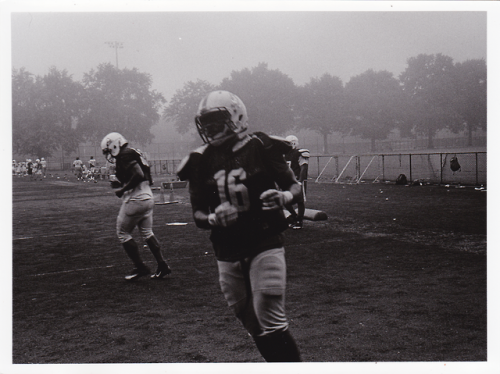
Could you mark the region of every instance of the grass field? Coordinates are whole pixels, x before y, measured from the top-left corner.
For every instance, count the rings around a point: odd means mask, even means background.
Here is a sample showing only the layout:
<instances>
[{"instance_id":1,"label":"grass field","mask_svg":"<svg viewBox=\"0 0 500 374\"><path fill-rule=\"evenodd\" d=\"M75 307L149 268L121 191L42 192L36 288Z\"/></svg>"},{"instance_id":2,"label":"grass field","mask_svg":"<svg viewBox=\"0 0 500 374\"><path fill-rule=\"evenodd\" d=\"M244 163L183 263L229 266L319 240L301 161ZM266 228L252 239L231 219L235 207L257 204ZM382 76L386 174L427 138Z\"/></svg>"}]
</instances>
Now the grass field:
<instances>
[{"instance_id":1,"label":"grass field","mask_svg":"<svg viewBox=\"0 0 500 374\"><path fill-rule=\"evenodd\" d=\"M309 183L307 207L327 212L328 221L306 221L303 230L286 231L288 273L287 310L291 328L305 362L483 362L487 361L486 192L468 188L429 186L397 186L393 184L370 184L350 185ZM252 341L229 310L219 289L216 263L208 238L208 232L197 229L192 221L187 189L174 190L177 204L155 206L154 229L173 271L170 278L158 281L143 278L132 284L122 278L133 268L115 236L115 220L120 204L106 182L88 183L52 178L37 182L13 177L13 346L12 359L14 364L115 363L192 363L263 362ZM142 258L154 268L155 262L146 247ZM184 221L184 226L166 225Z\"/></svg>"}]
</instances>

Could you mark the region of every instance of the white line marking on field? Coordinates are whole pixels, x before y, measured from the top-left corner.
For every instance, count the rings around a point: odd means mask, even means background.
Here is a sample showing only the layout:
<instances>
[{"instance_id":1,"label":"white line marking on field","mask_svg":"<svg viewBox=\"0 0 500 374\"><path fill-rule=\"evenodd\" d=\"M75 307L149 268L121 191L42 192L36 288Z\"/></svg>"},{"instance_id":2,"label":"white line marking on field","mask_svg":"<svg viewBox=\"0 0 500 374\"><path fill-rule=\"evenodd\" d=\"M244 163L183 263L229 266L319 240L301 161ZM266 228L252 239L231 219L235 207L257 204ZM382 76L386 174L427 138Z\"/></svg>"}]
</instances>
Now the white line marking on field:
<instances>
[{"instance_id":1,"label":"white line marking on field","mask_svg":"<svg viewBox=\"0 0 500 374\"><path fill-rule=\"evenodd\" d=\"M13 241L20 240L36 239L41 238L47 238L65 236L72 236L77 234L75 233L63 233L59 234L44 235L36 236L31 236L12 238ZM91 232L93 233L110 232L110 237L114 232L112 228L108 230L100 230L92 229ZM166 223L166 225L171 226L183 226L188 225L188 223L182 222L176 222L172 223ZM158 228L159 229L165 227L162 225L153 225L154 229Z\"/></svg>"},{"instance_id":2,"label":"white line marking on field","mask_svg":"<svg viewBox=\"0 0 500 374\"><path fill-rule=\"evenodd\" d=\"M36 277L38 276L53 275L68 273L71 273L81 271L86 271L99 269L103 269L115 267L115 265L107 265L109 266L99 267L90 268L76 269L68 270L55 272L43 273L42 273L31 275Z\"/></svg>"},{"instance_id":3,"label":"white line marking on field","mask_svg":"<svg viewBox=\"0 0 500 374\"><path fill-rule=\"evenodd\" d=\"M43 238L53 237L60 236L74 235L74 233L65 233L61 234L58 234L44 235L33 237L25 237L13 238L13 240L24 240L28 239Z\"/></svg>"},{"instance_id":4,"label":"white line marking on field","mask_svg":"<svg viewBox=\"0 0 500 374\"><path fill-rule=\"evenodd\" d=\"M127 264L123 263L121 264L111 265L95 267L88 268L74 269L60 271L43 273L36 274L30 275L25 274L21 275L24 277L28 276L29 277L35 277L51 275L57 275L77 272L86 271L92 271L100 269L106 269L120 267L132 266L132 264ZM168 263L174 263L179 261L190 260L194 258L205 257L209 256L210 254L209 252L205 252L197 256L189 256L181 257L173 259L168 259ZM146 264L151 266L156 265L152 262L145 261Z\"/></svg>"}]
</instances>

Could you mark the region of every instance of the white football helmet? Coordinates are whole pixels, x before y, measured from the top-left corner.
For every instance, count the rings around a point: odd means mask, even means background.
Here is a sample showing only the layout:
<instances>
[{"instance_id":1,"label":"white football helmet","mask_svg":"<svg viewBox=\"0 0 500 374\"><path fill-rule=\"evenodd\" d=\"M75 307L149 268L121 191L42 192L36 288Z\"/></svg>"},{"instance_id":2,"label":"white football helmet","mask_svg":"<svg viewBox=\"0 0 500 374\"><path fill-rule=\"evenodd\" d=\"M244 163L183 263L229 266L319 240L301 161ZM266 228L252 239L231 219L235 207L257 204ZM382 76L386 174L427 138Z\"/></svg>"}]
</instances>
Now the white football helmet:
<instances>
[{"instance_id":1,"label":"white football helmet","mask_svg":"<svg viewBox=\"0 0 500 374\"><path fill-rule=\"evenodd\" d=\"M293 135L290 135L286 137L285 140L291 143L293 147L293 149L297 149L299 142L297 137Z\"/></svg>"},{"instance_id":2,"label":"white football helmet","mask_svg":"<svg viewBox=\"0 0 500 374\"><path fill-rule=\"evenodd\" d=\"M128 141L120 134L116 132L112 132L105 136L101 142L101 147L104 157L110 162L114 162L114 157L118 156L120 152L122 146L128 144Z\"/></svg>"},{"instance_id":3,"label":"white football helmet","mask_svg":"<svg viewBox=\"0 0 500 374\"><path fill-rule=\"evenodd\" d=\"M220 91L213 91L203 98L199 105L195 121L199 134L204 142L217 146L223 143L236 134L244 132L247 128L248 117L246 108L239 97L227 91L218 90Z\"/></svg>"}]
</instances>

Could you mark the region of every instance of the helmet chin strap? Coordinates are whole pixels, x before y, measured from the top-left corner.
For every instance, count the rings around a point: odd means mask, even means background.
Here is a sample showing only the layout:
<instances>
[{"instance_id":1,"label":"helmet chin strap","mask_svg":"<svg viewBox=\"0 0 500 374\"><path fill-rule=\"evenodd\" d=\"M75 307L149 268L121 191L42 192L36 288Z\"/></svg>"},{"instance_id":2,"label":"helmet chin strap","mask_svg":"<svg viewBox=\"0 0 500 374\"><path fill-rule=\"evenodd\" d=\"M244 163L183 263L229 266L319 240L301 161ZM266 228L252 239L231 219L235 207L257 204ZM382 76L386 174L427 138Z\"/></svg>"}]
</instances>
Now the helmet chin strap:
<instances>
[{"instance_id":1,"label":"helmet chin strap","mask_svg":"<svg viewBox=\"0 0 500 374\"><path fill-rule=\"evenodd\" d=\"M105 153L105 157L108 162L113 164L115 163L115 159L112 155L110 151Z\"/></svg>"},{"instance_id":2,"label":"helmet chin strap","mask_svg":"<svg viewBox=\"0 0 500 374\"><path fill-rule=\"evenodd\" d=\"M231 139L238 134L227 124L226 125L225 130L219 138L215 139L209 139L209 144L213 145L214 146L219 146L223 144L230 139Z\"/></svg>"}]
</instances>

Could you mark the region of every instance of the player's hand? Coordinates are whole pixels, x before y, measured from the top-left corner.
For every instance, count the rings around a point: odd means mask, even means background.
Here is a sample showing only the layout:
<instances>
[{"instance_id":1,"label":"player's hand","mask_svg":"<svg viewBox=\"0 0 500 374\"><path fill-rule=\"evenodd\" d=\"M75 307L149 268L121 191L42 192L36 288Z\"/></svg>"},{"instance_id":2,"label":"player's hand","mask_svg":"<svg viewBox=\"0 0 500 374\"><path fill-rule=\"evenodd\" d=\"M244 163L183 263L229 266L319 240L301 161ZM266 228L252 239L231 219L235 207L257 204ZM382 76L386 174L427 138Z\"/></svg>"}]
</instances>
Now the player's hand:
<instances>
[{"instance_id":1,"label":"player's hand","mask_svg":"<svg viewBox=\"0 0 500 374\"><path fill-rule=\"evenodd\" d=\"M110 183L112 188L114 189L119 188L121 188L121 183L118 181L111 181Z\"/></svg>"},{"instance_id":2,"label":"player's hand","mask_svg":"<svg viewBox=\"0 0 500 374\"><path fill-rule=\"evenodd\" d=\"M273 189L271 189L264 192L259 196L262 201L263 206L262 209L265 210L275 210L280 209L291 202L293 199L293 194L289 191L280 191Z\"/></svg>"},{"instance_id":3,"label":"player's hand","mask_svg":"<svg viewBox=\"0 0 500 374\"><path fill-rule=\"evenodd\" d=\"M123 196L124 192L122 189L118 189L120 190L115 191L115 195L120 198Z\"/></svg>"},{"instance_id":4,"label":"player's hand","mask_svg":"<svg viewBox=\"0 0 500 374\"><path fill-rule=\"evenodd\" d=\"M215 208L215 212L210 214L208 218L209 224L212 226L216 226L227 227L232 225L237 222L238 216L238 212L235 206L231 205L231 203L226 201Z\"/></svg>"}]
</instances>

